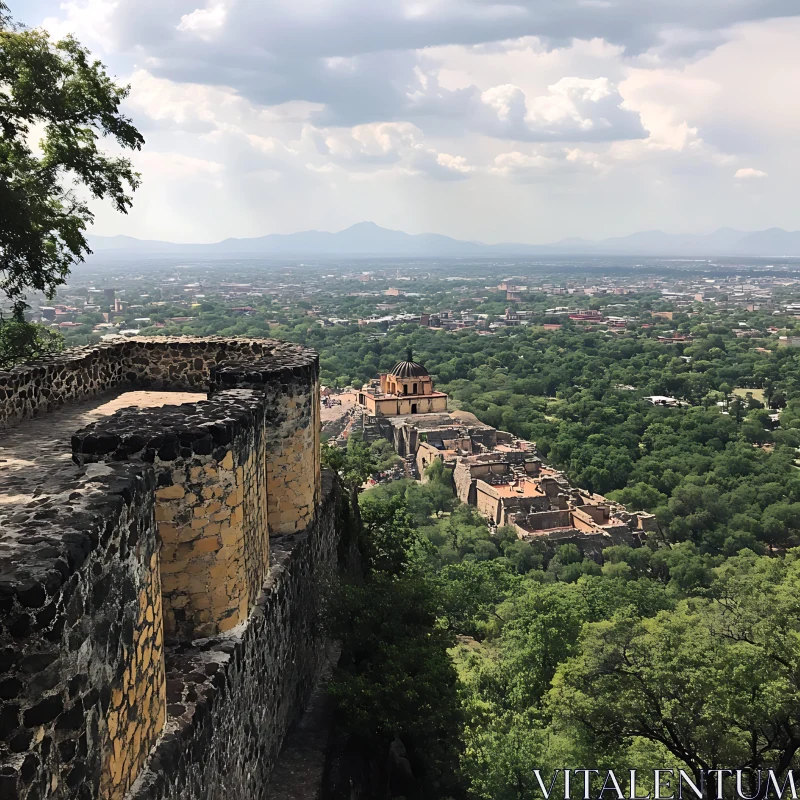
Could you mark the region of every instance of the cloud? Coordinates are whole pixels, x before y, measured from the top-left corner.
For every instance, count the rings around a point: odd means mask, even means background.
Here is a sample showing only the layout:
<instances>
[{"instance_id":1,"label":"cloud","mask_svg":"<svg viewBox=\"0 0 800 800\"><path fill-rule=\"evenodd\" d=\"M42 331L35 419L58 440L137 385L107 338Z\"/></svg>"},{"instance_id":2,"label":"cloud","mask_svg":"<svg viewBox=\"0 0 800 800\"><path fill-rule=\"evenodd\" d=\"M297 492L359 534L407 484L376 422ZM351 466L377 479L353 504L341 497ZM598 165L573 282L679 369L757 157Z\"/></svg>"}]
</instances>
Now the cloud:
<instances>
[{"instance_id":1,"label":"cloud","mask_svg":"<svg viewBox=\"0 0 800 800\"><path fill-rule=\"evenodd\" d=\"M224 164L210 160L191 157L181 153L171 152L161 152L149 150L136 156L136 166L146 173L158 172L160 175L172 178L207 178L220 175L224 170Z\"/></svg>"},{"instance_id":2,"label":"cloud","mask_svg":"<svg viewBox=\"0 0 800 800\"><path fill-rule=\"evenodd\" d=\"M610 166L596 153L588 152L578 148L546 151L537 150L527 153L516 151L506 152L496 156L488 171L491 175L508 179L516 183L536 183L549 180L566 178L571 175L590 174L600 176L608 173Z\"/></svg>"},{"instance_id":3,"label":"cloud","mask_svg":"<svg viewBox=\"0 0 800 800\"><path fill-rule=\"evenodd\" d=\"M462 238L550 239L568 235L607 236L642 228L791 227L792 196L800 174L794 146L800 107L785 101L800 78L800 6L793 0L467 0L88 0L36 0L47 5L48 26L60 34L73 30L132 90L125 110L143 131L153 157L130 216L110 231L163 236L172 213L183 231L196 230L196 238L318 227L328 229L371 218L411 230L437 229ZM731 182L752 188L763 171L770 193L731 192ZM98 224L108 225L109 216L98 212Z\"/></svg>"},{"instance_id":4,"label":"cloud","mask_svg":"<svg viewBox=\"0 0 800 800\"><path fill-rule=\"evenodd\" d=\"M494 87L483 92L480 96L482 108L475 110L475 128L494 136L522 141L606 141L645 138L647 134L636 112L626 107L616 87L605 77L590 79L574 77L564 77L548 88L547 94L528 98L519 87L509 84Z\"/></svg>"},{"instance_id":5,"label":"cloud","mask_svg":"<svg viewBox=\"0 0 800 800\"><path fill-rule=\"evenodd\" d=\"M327 159L323 166L308 165L310 170L320 172L327 169L332 165L349 168L352 175L358 175L357 180L371 180L384 176L425 176L435 180L461 180L467 178L474 170L465 157L439 152L426 144L422 130L410 123L389 122L361 125L348 129L319 129L309 125L304 128L301 140L312 146L315 151Z\"/></svg>"},{"instance_id":6,"label":"cloud","mask_svg":"<svg viewBox=\"0 0 800 800\"><path fill-rule=\"evenodd\" d=\"M116 24L117 0L67 0L59 6L59 15L46 17L41 24L55 39L59 39L71 33L78 33L94 45L99 45L107 50L112 48L116 39Z\"/></svg>"},{"instance_id":7,"label":"cloud","mask_svg":"<svg viewBox=\"0 0 800 800\"><path fill-rule=\"evenodd\" d=\"M223 27L227 16L227 6L221 2L217 2L207 7L196 9L190 13L182 16L180 22L177 26L177 30L183 32L191 32L206 40L210 39L214 31Z\"/></svg>"},{"instance_id":8,"label":"cloud","mask_svg":"<svg viewBox=\"0 0 800 800\"><path fill-rule=\"evenodd\" d=\"M767 173L763 171L753 168L741 168L736 171L734 177L737 179L757 179L767 177Z\"/></svg>"},{"instance_id":9,"label":"cloud","mask_svg":"<svg viewBox=\"0 0 800 800\"><path fill-rule=\"evenodd\" d=\"M429 48L457 45L472 47L528 36L536 36L545 52L568 46L575 40L602 40L632 56L651 52L659 64L705 52L725 41L732 26L748 21L800 15L797 0L648 0L617 0L602 2L582 0L279 0L264 4L248 0L211 0L199 8L196 0L118 0L70 0L64 5L68 21L91 32L97 27L94 10L100 10L101 36L107 49L135 56L155 74L177 82L225 86L261 106L300 100L325 106L317 125L346 125L410 117L404 111L412 94L425 93L417 68ZM575 102L581 89L573 87ZM596 74L580 78L595 81Z\"/></svg>"}]
</instances>

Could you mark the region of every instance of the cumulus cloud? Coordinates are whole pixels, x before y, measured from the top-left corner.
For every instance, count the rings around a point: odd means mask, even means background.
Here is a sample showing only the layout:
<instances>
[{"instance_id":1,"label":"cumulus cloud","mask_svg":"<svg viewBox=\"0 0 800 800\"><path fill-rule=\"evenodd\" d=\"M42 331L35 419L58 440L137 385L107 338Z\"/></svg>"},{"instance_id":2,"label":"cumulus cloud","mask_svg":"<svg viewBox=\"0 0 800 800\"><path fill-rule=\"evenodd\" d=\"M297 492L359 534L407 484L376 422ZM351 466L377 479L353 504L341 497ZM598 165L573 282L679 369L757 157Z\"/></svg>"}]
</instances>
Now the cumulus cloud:
<instances>
[{"instance_id":1,"label":"cumulus cloud","mask_svg":"<svg viewBox=\"0 0 800 800\"><path fill-rule=\"evenodd\" d=\"M213 33L224 25L227 15L227 6L221 2L217 2L207 7L196 9L190 13L183 15L177 27L177 31L194 33L204 39L209 39Z\"/></svg>"},{"instance_id":2,"label":"cumulus cloud","mask_svg":"<svg viewBox=\"0 0 800 800\"><path fill-rule=\"evenodd\" d=\"M464 157L438 152L425 143L423 132L413 124L388 122L356 126L350 129L319 129L309 125L304 128L301 139L313 145L314 149L328 160L324 167L332 165L347 167L362 180L383 176L414 176L423 175L436 180L462 180L475 170ZM311 164L310 169L317 171L322 169Z\"/></svg>"},{"instance_id":3,"label":"cumulus cloud","mask_svg":"<svg viewBox=\"0 0 800 800\"><path fill-rule=\"evenodd\" d=\"M118 50L144 57L155 73L179 82L226 85L256 103L270 105L297 100L324 104L327 114L319 124L350 124L396 118L396 109L405 107L404 99L420 89L416 68L422 51L431 47L451 45L471 46L536 35L545 49L567 46L571 41L600 39L623 49L629 55L654 51L663 63L676 48L681 56L704 51L725 40L725 31L735 24L753 20L800 15L796 0L669 0L594 2L583 0L383 0L276 0L267 4L243 0L211 0L203 6L195 0L70 0L64 5L69 19L91 27L94 9L101 10L103 40Z\"/></svg>"},{"instance_id":4,"label":"cumulus cloud","mask_svg":"<svg viewBox=\"0 0 800 800\"><path fill-rule=\"evenodd\" d=\"M505 178L517 183L535 183L556 178L560 179L567 178L571 175L588 174L603 175L609 172L610 166L596 153L574 148L570 149L544 151L538 150L527 153L517 151L505 152L496 156L488 171L493 176Z\"/></svg>"},{"instance_id":5,"label":"cumulus cloud","mask_svg":"<svg viewBox=\"0 0 800 800\"><path fill-rule=\"evenodd\" d=\"M480 97L482 107L475 111L475 126L490 135L522 141L605 141L644 138L647 134L636 112L624 106L624 102L617 89L606 77L591 79L572 77L565 77L549 87L547 94L529 98L516 86L509 84L494 87L483 92Z\"/></svg>"},{"instance_id":6,"label":"cumulus cloud","mask_svg":"<svg viewBox=\"0 0 800 800\"><path fill-rule=\"evenodd\" d=\"M767 177L767 173L757 169L747 167L749 168L741 168L737 170L734 176L737 179L757 179Z\"/></svg>"}]
</instances>

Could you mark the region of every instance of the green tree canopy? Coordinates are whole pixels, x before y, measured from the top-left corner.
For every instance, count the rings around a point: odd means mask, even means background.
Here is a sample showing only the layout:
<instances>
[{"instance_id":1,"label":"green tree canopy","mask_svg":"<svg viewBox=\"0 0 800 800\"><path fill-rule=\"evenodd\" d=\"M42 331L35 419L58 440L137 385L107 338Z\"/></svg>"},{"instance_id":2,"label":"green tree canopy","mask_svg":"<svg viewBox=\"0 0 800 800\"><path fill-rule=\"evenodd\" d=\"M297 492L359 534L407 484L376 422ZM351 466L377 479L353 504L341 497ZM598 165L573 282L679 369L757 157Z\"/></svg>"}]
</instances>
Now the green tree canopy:
<instances>
[{"instance_id":1,"label":"green tree canopy","mask_svg":"<svg viewBox=\"0 0 800 800\"><path fill-rule=\"evenodd\" d=\"M573 729L598 752L608 752L618 745L642 739L665 748L676 760L676 766L687 765L699 779L699 771L724 766L752 770L770 767L781 773L794 763L800 744L800 653L796 645L800 631L799 610L800 564L797 551L792 551L783 559L759 557L747 550L719 567L709 598L682 600L675 609L662 611L652 618L640 618L631 607L620 609L612 618L585 626L577 654L561 664L554 678L549 700L556 724Z\"/></svg>"},{"instance_id":2,"label":"green tree canopy","mask_svg":"<svg viewBox=\"0 0 800 800\"><path fill-rule=\"evenodd\" d=\"M119 108L130 89L116 85L100 62L91 60L89 52L70 36L55 42L43 30L29 30L13 24L0 0L0 288L12 302L15 319L23 321L26 291L33 290L51 293L64 282L71 266L91 252L83 231L94 220L87 198L109 199L118 211L125 213L132 203L127 191L137 189L140 178L127 158L105 154L99 147L99 139L109 137L119 148L139 150L145 140ZM34 127L44 129L36 150L31 138Z\"/></svg>"}]
</instances>

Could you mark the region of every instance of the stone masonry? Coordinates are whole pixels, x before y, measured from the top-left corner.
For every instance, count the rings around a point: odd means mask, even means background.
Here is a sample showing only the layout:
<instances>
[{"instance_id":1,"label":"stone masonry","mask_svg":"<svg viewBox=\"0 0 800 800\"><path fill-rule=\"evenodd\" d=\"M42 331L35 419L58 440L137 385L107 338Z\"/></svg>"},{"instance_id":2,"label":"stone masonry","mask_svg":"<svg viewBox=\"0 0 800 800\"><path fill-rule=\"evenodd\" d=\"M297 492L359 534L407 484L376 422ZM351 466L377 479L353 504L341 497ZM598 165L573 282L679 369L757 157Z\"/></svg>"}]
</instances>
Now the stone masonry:
<instances>
[{"instance_id":1,"label":"stone masonry","mask_svg":"<svg viewBox=\"0 0 800 800\"><path fill-rule=\"evenodd\" d=\"M0 501L0 798L54 798L262 798L288 726L303 704L323 655L319 618L327 585L337 574L339 497L334 483L320 479L318 358L312 350L271 340L168 338L136 338L75 350L0 374Z\"/></svg>"}]
</instances>

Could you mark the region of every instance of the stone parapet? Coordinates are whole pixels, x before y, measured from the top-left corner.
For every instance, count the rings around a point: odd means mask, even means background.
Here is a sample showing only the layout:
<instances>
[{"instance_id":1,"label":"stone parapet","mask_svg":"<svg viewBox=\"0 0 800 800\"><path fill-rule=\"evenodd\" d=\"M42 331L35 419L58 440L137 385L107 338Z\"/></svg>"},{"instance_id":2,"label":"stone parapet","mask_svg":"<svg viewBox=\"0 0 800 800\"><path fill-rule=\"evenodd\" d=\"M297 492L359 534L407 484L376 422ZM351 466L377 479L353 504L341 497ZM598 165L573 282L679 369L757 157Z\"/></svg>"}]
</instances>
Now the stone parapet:
<instances>
[{"instance_id":1,"label":"stone parapet","mask_svg":"<svg viewBox=\"0 0 800 800\"><path fill-rule=\"evenodd\" d=\"M155 514L162 547L161 564L165 632L168 641L189 640L226 631L244 620L261 587L269 566L266 464L266 427L264 394L249 390L229 390L216 393L212 399L175 407L124 409L72 436L73 458L79 464L103 461L137 460L152 464L156 473Z\"/></svg>"},{"instance_id":2,"label":"stone parapet","mask_svg":"<svg viewBox=\"0 0 800 800\"><path fill-rule=\"evenodd\" d=\"M262 799L269 797L269 778L278 757L285 734L311 690L325 655L325 641L321 623L328 587L338 572L338 547L341 533L337 527L337 507L341 499L337 485L330 474L323 475L322 499L315 521L301 535L273 538L271 572L247 624L225 634L167 651L167 689L170 719L164 736L151 754L150 761L130 793L130 800L204 800L208 797Z\"/></svg>"},{"instance_id":3,"label":"stone parapet","mask_svg":"<svg viewBox=\"0 0 800 800\"><path fill-rule=\"evenodd\" d=\"M4 519L0 559L0 797L120 797L138 773L165 720L165 699L160 577L153 501L155 486L154 471L129 465L102 466L48 489L52 493L30 507Z\"/></svg>"},{"instance_id":4,"label":"stone parapet","mask_svg":"<svg viewBox=\"0 0 800 800\"><path fill-rule=\"evenodd\" d=\"M0 504L0 797L26 800L143 797L261 797L287 728L316 676L322 642L318 621L327 584L337 570L337 491L328 476L323 488L320 469L318 356L308 349L271 340L168 338L133 338L67 352L0 374L0 426L14 424L15 464L8 475L11 488ZM24 472L24 425L43 427L35 418L57 408L71 450L58 445L37 473ZM128 389L161 392L149 407L128 407L108 416L69 412L68 406L93 407L122 402ZM209 399L162 407L164 390L206 390ZM77 431L63 424L82 419Z\"/></svg>"},{"instance_id":5,"label":"stone parapet","mask_svg":"<svg viewBox=\"0 0 800 800\"><path fill-rule=\"evenodd\" d=\"M32 417L67 403L77 401L119 388L137 388L205 391L209 389L212 378L212 369L222 364L264 359L264 372L268 362L283 368L305 367L309 373L318 374L318 357L315 352L302 346L271 339L249 339L214 337L165 337L161 338L131 337L65 351L0 373L0 426Z\"/></svg>"},{"instance_id":6,"label":"stone parapet","mask_svg":"<svg viewBox=\"0 0 800 800\"><path fill-rule=\"evenodd\" d=\"M317 363L298 364L294 354L286 353L249 364L224 364L212 370L212 397L221 390L234 388L260 390L265 398L269 423L267 430L267 478L269 489L270 534L289 534L308 526L319 499L320 471L320 403Z\"/></svg>"}]
</instances>

